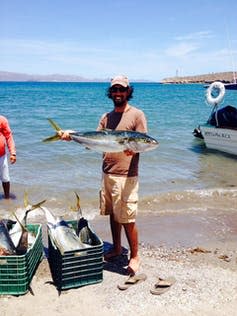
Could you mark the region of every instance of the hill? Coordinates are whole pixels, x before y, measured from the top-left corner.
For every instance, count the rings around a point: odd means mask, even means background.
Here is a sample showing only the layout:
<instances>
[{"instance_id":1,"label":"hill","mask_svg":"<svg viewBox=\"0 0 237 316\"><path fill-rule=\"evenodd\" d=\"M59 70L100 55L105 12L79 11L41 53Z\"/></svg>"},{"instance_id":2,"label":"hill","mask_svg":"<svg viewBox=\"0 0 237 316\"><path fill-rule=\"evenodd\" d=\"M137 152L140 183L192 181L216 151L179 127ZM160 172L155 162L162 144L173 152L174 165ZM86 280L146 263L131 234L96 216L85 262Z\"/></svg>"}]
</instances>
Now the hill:
<instances>
[{"instance_id":1,"label":"hill","mask_svg":"<svg viewBox=\"0 0 237 316\"><path fill-rule=\"evenodd\" d=\"M10 72L4 71L0 71L0 82L3 81L30 82L106 82L110 81L110 78L99 79L97 78L87 78L80 76L76 75L72 75L52 74L46 75L30 74ZM233 72L221 72L217 73L205 74L201 75L187 76L179 77L181 76L171 77L165 78L160 81L160 83L168 84L172 83L174 84L197 83L210 83L217 80L221 81L225 83L233 82ZM139 79L131 79L130 82L153 82L147 80Z\"/></svg>"},{"instance_id":2,"label":"hill","mask_svg":"<svg viewBox=\"0 0 237 316\"><path fill-rule=\"evenodd\" d=\"M10 81L21 82L73 82L109 82L111 78L86 78L81 76L75 75L69 75L55 74L45 75L31 74L19 73L3 71L0 71L0 82L3 81L7 81L12 82ZM151 82L146 80L140 79L130 79L131 82Z\"/></svg>"},{"instance_id":3,"label":"hill","mask_svg":"<svg viewBox=\"0 0 237 316\"><path fill-rule=\"evenodd\" d=\"M178 76L174 77L166 78L161 81L161 83L175 83L179 84L188 83L201 83L205 84L206 83L210 83L214 81L221 81L224 83L228 83L233 82L233 72L218 72L220 73L215 73L199 75L189 76L180 77Z\"/></svg>"},{"instance_id":4,"label":"hill","mask_svg":"<svg viewBox=\"0 0 237 316\"><path fill-rule=\"evenodd\" d=\"M23 82L27 81L36 82L97 82L104 81L106 80L94 79L90 79L82 77L83 76L71 75L54 74L46 75L37 75L21 73L17 73L4 71L0 71L0 81L14 81Z\"/></svg>"}]
</instances>

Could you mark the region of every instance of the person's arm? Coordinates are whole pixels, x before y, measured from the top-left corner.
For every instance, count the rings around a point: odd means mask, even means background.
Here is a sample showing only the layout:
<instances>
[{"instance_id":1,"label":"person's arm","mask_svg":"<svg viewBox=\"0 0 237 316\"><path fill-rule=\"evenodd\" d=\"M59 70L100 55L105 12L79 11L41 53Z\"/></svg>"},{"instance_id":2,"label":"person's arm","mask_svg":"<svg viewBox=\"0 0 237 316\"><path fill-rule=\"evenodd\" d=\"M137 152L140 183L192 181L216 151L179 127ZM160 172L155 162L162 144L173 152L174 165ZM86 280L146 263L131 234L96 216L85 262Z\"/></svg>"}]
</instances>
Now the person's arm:
<instances>
[{"instance_id":1,"label":"person's arm","mask_svg":"<svg viewBox=\"0 0 237 316\"><path fill-rule=\"evenodd\" d=\"M6 142L10 155L10 161L12 164L16 162L16 149L14 140L10 126L7 119L5 118L3 118L3 125L2 123L3 129L3 134L6 140Z\"/></svg>"}]
</instances>

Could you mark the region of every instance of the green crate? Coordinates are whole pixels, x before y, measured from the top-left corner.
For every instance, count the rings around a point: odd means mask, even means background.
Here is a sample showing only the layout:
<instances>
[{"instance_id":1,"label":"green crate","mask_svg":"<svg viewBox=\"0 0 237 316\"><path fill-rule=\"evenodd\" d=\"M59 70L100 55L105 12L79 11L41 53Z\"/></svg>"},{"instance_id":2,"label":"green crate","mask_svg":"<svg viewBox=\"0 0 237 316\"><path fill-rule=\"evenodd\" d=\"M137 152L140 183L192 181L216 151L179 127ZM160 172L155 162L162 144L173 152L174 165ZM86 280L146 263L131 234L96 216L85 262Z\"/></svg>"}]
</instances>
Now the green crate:
<instances>
[{"instance_id":1,"label":"green crate","mask_svg":"<svg viewBox=\"0 0 237 316\"><path fill-rule=\"evenodd\" d=\"M34 243L28 250L26 254L22 255L16 255L0 256L0 294L4 294L19 295L25 294L29 290L29 286L34 274L39 263L42 260L43 256L42 231L42 224L30 224L26 226L28 230L36 235L36 239Z\"/></svg>"},{"instance_id":2,"label":"green crate","mask_svg":"<svg viewBox=\"0 0 237 316\"><path fill-rule=\"evenodd\" d=\"M66 252L62 255L58 248L55 245L50 235L50 231L48 231L48 244L49 250L48 255L48 259L52 276L54 283L58 290L62 290L66 289L75 288L91 284L102 282L103 278L103 241L90 229L90 233L93 239L93 246L73 251ZM76 227L77 221L68 221L75 229Z\"/></svg>"}]
</instances>

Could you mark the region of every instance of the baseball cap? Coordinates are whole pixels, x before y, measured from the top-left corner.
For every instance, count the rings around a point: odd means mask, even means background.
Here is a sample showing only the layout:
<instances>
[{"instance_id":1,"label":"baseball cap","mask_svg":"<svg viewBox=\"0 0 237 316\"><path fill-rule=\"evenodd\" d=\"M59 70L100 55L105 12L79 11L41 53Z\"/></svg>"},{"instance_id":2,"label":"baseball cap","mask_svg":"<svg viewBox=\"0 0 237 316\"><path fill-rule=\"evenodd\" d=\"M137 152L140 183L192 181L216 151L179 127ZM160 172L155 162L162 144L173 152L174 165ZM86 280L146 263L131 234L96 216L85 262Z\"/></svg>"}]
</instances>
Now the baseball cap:
<instances>
[{"instance_id":1,"label":"baseball cap","mask_svg":"<svg viewBox=\"0 0 237 316\"><path fill-rule=\"evenodd\" d=\"M127 87L129 86L129 81L127 77L123 75L118 75L114 77L111 81L111 86L117 85L117 84L122 86L126 88Z\"/></svg>"}]
</instances>

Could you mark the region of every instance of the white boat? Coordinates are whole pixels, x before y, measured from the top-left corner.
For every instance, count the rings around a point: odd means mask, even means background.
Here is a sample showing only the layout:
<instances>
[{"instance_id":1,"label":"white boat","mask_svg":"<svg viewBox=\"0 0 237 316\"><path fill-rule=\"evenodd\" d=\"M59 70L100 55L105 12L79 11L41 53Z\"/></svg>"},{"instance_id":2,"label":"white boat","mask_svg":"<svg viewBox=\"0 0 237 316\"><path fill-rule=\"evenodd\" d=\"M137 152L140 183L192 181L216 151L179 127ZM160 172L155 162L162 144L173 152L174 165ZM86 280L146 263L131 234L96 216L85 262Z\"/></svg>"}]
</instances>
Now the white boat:
<instances>
[{"instance_id":1,"label":"white boat","mask_svg":"<svg viewBox=\"0 0 237 316\"><path fill-rule=\"evenodd\" d=\"M225 93L225 87L223 83L219 82L213 82L207 90L206 94L206 98L207 102L213 106L212 112L207 122L198 126L198 128L195 128L193 132L194 136L198 137L203 139L207 148L216 150L237 156L237 108L229 105L223 106L219 109L217 108L222 101Z\"/></svg>"}]
</instances>

